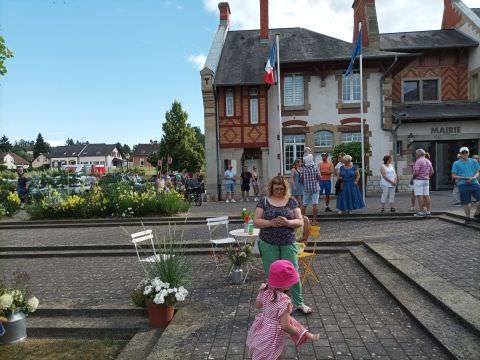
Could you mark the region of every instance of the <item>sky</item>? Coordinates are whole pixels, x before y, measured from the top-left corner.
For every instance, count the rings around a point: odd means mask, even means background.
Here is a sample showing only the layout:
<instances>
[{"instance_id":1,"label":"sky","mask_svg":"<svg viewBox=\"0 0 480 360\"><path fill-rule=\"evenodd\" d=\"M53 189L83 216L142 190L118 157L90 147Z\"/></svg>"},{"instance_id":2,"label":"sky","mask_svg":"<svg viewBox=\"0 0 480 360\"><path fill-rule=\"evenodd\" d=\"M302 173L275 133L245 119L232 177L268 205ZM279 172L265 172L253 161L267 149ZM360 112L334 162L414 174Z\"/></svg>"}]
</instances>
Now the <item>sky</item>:
<instances>
[{"instance_id":1,"label":"sky","mask_svg":"<svg viewBox=\"0 0 480 360\"><path fill-rule=\"evenodd\" d=\"M5 62L9 73L0 78L0 136L5 134L12 142L19 139L35 140L39 132L53 146L64 145L66 138L94 143L124 143L131 145L161 139L165 114L175 99L181 102L192 126L198 126L203 130L203 109L199 71L202 67L219 23L218 0L0 0L0 33L15 56ZM352 0L270 0L269 15L270 27L302 27L351 42L353 21ZM440 29L444 0L376 0L376 7L380 33ZM259 28L259 0L230 0L230 30ZM468 7L480 7L480 0L463 0Z\"/></svg>"}]
</instances>

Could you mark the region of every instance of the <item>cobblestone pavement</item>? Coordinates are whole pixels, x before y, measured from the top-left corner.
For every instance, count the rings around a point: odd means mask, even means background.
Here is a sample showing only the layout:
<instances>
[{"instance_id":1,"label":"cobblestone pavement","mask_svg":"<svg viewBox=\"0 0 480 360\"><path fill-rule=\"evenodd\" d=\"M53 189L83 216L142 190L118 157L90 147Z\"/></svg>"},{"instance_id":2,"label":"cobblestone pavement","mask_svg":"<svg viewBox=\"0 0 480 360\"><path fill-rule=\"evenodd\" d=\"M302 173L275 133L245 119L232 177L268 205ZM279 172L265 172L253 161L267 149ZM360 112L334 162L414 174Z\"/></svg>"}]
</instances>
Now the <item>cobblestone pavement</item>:
<instances>
[{"instance_id":1,"label":"cobblestone pavement","mask_svg":"<svg viewBox=\"0 0 480 360\"><path fill-rule=\"evenodd\" d=\"M463 290L480 300L480 235L478 231L473 229L451 224L440 220L430 219L429 220L408 222L404 220L378 221L355 221L347 222L325 221L320 222L322 241L335 241L350 240L385 242L394 247L397 252L406 255ZM118 227L104 228L40 229L30 229L2 230L0 241L0 246L32 246L67 245L124 244L129 244L129 237ZM178 230L184 230L184 240L204 242L208 247L208 233L205 225L178 226ZM166 226L152 227L159 237L167 230ZM126 227L129 232L139 231L142 227ZM242 224L231 224L231 229L240 228ZM47 261L57 261L53 259Z\"/></svg>"},{"instance_id":2,"label":"cobblestone pavement","mask_svg":"<svg viewBox=\"0 0 480 360\"><path fill-rule=\"evenodd\" d=\"M294 316L312 330L321 334L320 342L306 344L297 351L288 340L285 355L286 359L373 359L448 359L446 355L399 307L373 279L347 254L330 255L319 255L314 265L321 279L321 284L308 283L304 289L306 303L313 306L315 313L307 317L295 311ZM264 274L258 262L244 285L232 285L228 277L228 270L226 264L217 269L208 256L191 256L193 278L188 287L191 293L185 306L194 303L202 303L208 311L208 319L203 328L186 341L180 349L171 349L181 359L245 359L245 341L248 329L255 316L254 301ZM2 262L5 269L11 270L15 268L32 269L33 290L43 304L53 305L58 303L78 308L130 306L129 293L141 277L141 272L135 258L95 258L10 259Z\"/></svg>"}]
</instances>

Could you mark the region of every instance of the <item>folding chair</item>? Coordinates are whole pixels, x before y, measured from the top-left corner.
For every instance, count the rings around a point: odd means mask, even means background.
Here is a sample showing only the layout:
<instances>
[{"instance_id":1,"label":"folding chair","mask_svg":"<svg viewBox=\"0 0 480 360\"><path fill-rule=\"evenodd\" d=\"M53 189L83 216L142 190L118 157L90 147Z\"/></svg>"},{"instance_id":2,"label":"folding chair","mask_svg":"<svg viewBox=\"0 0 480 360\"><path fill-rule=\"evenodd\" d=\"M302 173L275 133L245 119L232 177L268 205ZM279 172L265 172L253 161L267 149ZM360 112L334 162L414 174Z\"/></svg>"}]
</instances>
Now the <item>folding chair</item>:
<instances>
[{"instance_id":1,"label":"folding chair","mask_svg":"<svg viewBox=\"0 0 480 360\"><path fill-rule=\"evenodd\" d=\"M154 237L151 229L146 229L146 230L130 234L131 240L135 247L138 259L143 268L143 263L148 262L146 263L159 262L157 261L168 259L170 255L163 254L159 255L156 253L155 246L153 240ZM148 243L148 249L142 246L142 242L143 244Z\"/></svg>"},{"instance_id":2,"label":"folding chair","mask_svg":"<svg viewBox=\"0 0 480 360\"><path fill-rule=\"evenodd\" d=\"M320 282L319 278L315 271L313 267L313 261L316 255L316 250L317 242L320 238L320 226L310 226L310 237L313 241L313 248L311 252L304 251L305 243L298 243L300 250L298 257L298 261L301 274L300 275L300 279L302 285L308 276L310 276L318 283Z\"/></svg>"},{"instance_id":3,"label":"folding chair","mask_svg":"<svg viewBox=\"0 0 480 360\"><path fill-rule=\"evenodd\" d=\"M229 244L236 243L236 239L229 236L228 225L229 221L227 216L222 216L224 217L208 218L206 219L209 232L210 241L212 248L212 255L216 266L218 266L218 258L217 251L220 246ZM224 234L222 229L225 228L225 236Z\"/></svg>"}]
</instances>

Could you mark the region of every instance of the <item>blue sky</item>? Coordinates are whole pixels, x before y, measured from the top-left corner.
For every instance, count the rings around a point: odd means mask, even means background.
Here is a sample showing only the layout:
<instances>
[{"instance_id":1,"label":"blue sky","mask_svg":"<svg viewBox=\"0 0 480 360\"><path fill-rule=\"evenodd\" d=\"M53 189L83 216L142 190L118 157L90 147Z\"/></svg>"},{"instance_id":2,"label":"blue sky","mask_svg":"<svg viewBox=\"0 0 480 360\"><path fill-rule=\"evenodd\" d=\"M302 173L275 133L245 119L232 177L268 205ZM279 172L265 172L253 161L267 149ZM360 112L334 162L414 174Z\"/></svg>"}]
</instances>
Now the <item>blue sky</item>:
<instances>
[{"instance_id":1,"label":"blue sky","mask_svg":"<svg viewBox=\"0 0 480 360\"><path fill-rule=\"evenodd\" d=\"M131 145L161 138L162 122L174 99L178 99L188 113L191 124L203 128L203 111L199 72L218 25L218 0L0 0L0 33L16 57L5 62L9 73L0 79L0 136L4 134L12 140L34 140L39 132L53 145L62 145L68 137L84 141L113 143L117 141ZM351 7L353 0L270 0L270 27L289 27L300 26L348 41L352 38L353 11ZM380 32L389 32L440 29L444 0L376 0ZM258 29L259 0L229 0L231 11L231 29ZM480 7L480 0L463 0L468 7ZM411 11L411 2L415 2L416 12Z\"/></svg>"},{"instance_id":2,"label":"blue sky","mask_svg":"<svg viewBox=\"0 0 480 360\"><path fill-rule=\"evenodd\" d=\"M203 112L198 69L187 60L191 54L207 51L218 22L216 15L205 10L201 2L189 1L182 4L168 1L148 0L1 0L0 5L0 31L15 56L6 62L8 74L0 80L0 134L6 134L11 140L16 138L35 139L39 131L44 138L53 142L63 141L67 138L109 143L119 141L130 145L161 138L161 124L174 99L179 99L189 115L192 125L203 127Z\"/></svg>"}]
</instances>

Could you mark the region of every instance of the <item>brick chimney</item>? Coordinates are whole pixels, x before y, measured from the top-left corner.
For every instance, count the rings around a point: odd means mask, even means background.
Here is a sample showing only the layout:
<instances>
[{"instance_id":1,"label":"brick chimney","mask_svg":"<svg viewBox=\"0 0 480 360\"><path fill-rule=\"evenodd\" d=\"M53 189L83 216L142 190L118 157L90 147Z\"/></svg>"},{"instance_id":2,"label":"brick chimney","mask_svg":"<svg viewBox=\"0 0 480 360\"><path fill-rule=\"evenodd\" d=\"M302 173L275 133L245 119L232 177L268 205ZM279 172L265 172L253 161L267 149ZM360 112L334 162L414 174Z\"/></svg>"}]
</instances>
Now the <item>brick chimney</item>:
<instances>
[{"instance_id":1,"label":"brick chimney","mask_svg":"<svg viewBox=\"0 0 480 360\"><path fill-rule=\"evenodd\" d=\"M229 16L231 13L230 8L228 2L222 2L218 4L218 6L220 13L220 24L223 25L227 26L229 22Z\"/></svg>"},{"instance_id":2,"label":"brick chimney","mask_svg":"<svg viewBox=\"0 0 480 360\"><path fill-rule=\"evenodd\" d=\"M269 26L268 5L268 0L260 0L260 39L263 40L268 40L269 38Z\"/></svg>"},{"instance_id":3,"label":"brick chimney","mask_svg":"<svg viewBox=\"0 0 480 360\"><path fill-rule=\"evenodd\" d=\"M362 46L367 47L379 49L380 43L379 44L380 37L375 4L375 0L354 0L352 7L354 10L354 20L353 41L355 42L357 38L358 34L358 23L362 21L362 29L363 35L362 42Z\"/></svg>"},{"instance_id":4,"label":"brick chimney","mask_svg":"<svg viewBox=\"0 0 480 360\"><path fill-rule=\"evenodd\" d=\"M452 0L444 0L444 8L442 20L442 28L443 30L455 28L462 20L462 18L459 12L455 7Z\"/></svg>"}]
</instances>

